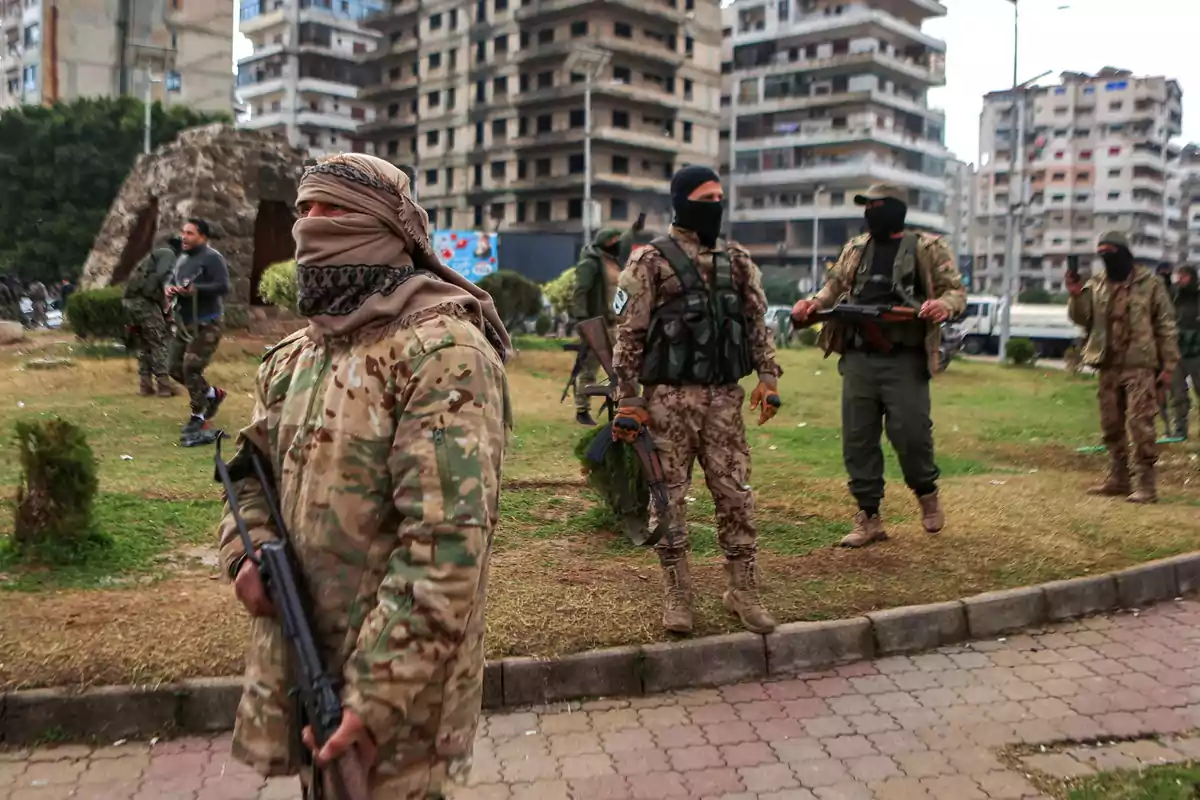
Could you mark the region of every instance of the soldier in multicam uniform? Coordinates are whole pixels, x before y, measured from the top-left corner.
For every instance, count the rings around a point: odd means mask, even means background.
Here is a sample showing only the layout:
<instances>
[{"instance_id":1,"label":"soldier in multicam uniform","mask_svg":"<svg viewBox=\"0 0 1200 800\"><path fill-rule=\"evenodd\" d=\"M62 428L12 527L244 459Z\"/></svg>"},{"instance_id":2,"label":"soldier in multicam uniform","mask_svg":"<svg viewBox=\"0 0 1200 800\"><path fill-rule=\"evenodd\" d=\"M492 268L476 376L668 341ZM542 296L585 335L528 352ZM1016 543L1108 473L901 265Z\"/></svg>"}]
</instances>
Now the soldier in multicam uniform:
<instances>
[{"instance_id":1,"label":"soldier in multicam uniform","mask_svg":"<svg viewBox=\"0 0 1200 800\"><path fill-rule=\"evenodd\" d=\"M907 306L919 310L917 320L880 325L889 346L883 349L855 326L827 322L820 335L824 349L841 354L838 366L843 379L842 395L843 457L849 477L849 490L859 505L852 531L840 543L846 547L862 547L888 539L879 510L884 494L884 459L880 444L884 429L897 454L906 484L917 496L926 533L935 534L942 530L945 520L937 485L940 473L935 461L931 413L930 381L937 372L940 323L963 313L966 295L953 254L940 237L905 230L907 208L905 191L895 186L879 183L854 200L864 208L868 232L850 240L827 275L826 284L814 298L798 302L793 309L793 320L803 324L813 312L847 301L867 305Z\"/></svg>"},{"instance_id":2,"label":"soldier in multicam uniform","mask_svg":"<svg viewBox=\"0 0 1200 800\"><path fill-rule=\"evenodd\" d=\"M45 286L40 280L34 280L28 286L28 296L32 304L30 327L48 327L47 312L47 291Z\"/></svg>"},{"instance_id":3,"label":"soldier in multicam uniform","mask_svg":"<svg viewBox=\"0 0 1200 800\"><path fill-rule=\"evenodd\" d=\"M748 630L769 633L776 625L760 601L756 563L757 534L753 519L753 496L749 487L750 457L742 416L745 393L737 381L756 372L760 381L751 395L751 409L761 408L759 425L774 416L778 403L777 382L781 372L765 321L766 300L758 271L747 252L736 244L719 242L723 194L717 174L704 166L688 166L675 174L670 187L675 217L668 233L636 251L621 276L613 307L619 319L613 364L618 384L616 422L633 421L633 433L645 426L659 449L669 495L668 535L656 545L664 578L663 627L679 634L693 631L693 618L686 502L694 460L699 460L716 507L719 544L725 554L728 587L722 600ZM624 436L620 427L613 425L614 439ZM645 387L645 397L639 396L639 383ZM652 515L651 528L658 525L657 515Z\"/></svg>"},{"instance_id":4,"label":"soldier in multicam uniform","mask_svg":"<svg viewBox=\"0 0 1200 800\"><path fill-rule=\"evenodd\" d=\"M584 247L575 268L575 279L571 309L572 323L577 323L596 317L604 317L611 331L615 318L611 308L622 266L617 260L622 244L622 232L616 228L602 228L595 236L592 243ZM574 392L577 422L591 427L596 424L590 413L590 398L582 392L586 386L596 383L596 375L599 362L595 354L589 354L575 382Z\"/></svg>"},{"instance_id":5,"label":"soldier in multicam uniform","mask_svg":"<svg viewBox=\"0 0 1200 800\"><path fill-rule=\"evenodd\" d=\"M123 303L129 323L139 329L140 349L138 356L140 384L139 393L145 396L156 394L155 381L157 381L157 395L161 397L173 397L179 392L172 384L168 371L168 341L170 333L165 315L165 285L180 255L182 244L180 237L174 235L162 246L154 250L137 265L125 285Z\"/></svg>"},{"instance_id":6,"label":"soldier in multicam uniform","mask_svg":"<svg viewBox=\"0 0 1200 800\"><path fill-rule=\"evenodd\" d=\"M489 296L438 262L429 241L428 218L409 195L409 180L397 167L371 156L348 154L327 157L306 171L298 189L299 219L295 225L299 309L311 324L268 351L258 374L254 416L237 441L265 453L300 566L314 600L313 625L327 668L343 678L344 722L316 757L324 765L353 745L370 769L373 799L444 798L450 783L466 778L481 709L485 590L511 412L505 365L510 343ZM232 753L265 775L308 773L288 746L295 732L282 635L253 562L247 559L228 508L220 527L221 563L252 618L245 687L237 716ZM241 512L257 544L275 537L258 481L247 478L238 487Z\"/></svg>"},{"instance_id":7,"label":"soldier in multicam uniform","mask_svg":"<svg viewBox=\"0 0 1200 800\"><path fill-rule=\"evenodd\" d=\"M1183 266L1178 269L1176 282L1172 289L1171 297L1175 309L1180 353L1180 361L1174 375L1172 388L1174 420L1172 435L1180 439L1188 439L1188 420L1191 406L1188 387L1189 378L1195 395L1200 399L1200 285L1197 280L1197 269L1191 266Z\"/></svg>"},{"instance_id":8,"label":"soldier in multicam uniform","mask_svg":"<svg viewBox=\"0 0 1200 800\"><path fill-rule=\"evenodd\" d=\"M1172 374L1180 359L1173 306L1162 282L1148 268L1135 265L1126 235L1112 230L1099 239L1098 252L1105 265L1104 271L1093 275L1086 284L1069 273L1065 281L1070 297L1067 309L1071 320L1088 331L1082 358L1085 365L1100 369L1099 395L1101 426L1110 461L1108 476L1103 483L1088 490L1091 495L1124 496L1132 503L1152 503L1157 501L1155 469L1157 462L1155 419L1158 414L1158 388L1170 385ZM1129 436L1133 441L1138 487L1132 492L1129 466Z\"/></svg>"}]
</instances>

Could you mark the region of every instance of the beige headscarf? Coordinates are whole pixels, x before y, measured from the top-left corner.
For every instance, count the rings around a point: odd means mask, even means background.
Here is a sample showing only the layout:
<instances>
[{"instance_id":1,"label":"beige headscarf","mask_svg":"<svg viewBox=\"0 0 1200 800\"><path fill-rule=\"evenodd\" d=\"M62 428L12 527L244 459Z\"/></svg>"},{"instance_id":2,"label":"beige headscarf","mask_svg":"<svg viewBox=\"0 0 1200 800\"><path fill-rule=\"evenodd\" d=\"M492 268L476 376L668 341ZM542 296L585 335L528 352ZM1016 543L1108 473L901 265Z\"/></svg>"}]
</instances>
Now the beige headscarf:
<instances>
[{"instance_id":1,"label":"beige headscarf","mask_svg":"<svg viewBox=\"0 0 1200 800\"><path fill-rule=\"evenodd\" d=\"M297 203L321 202L339 206L351 212L337 217L300 218L294 225L300 310L318 335L342 335L372 324L404 319L432 308L459 306L475 321L505 361L512 350L510 340L489 294L440 262L431 246L427 213L411 199L407 174L380 158L361 154L339 154L322 158L317 164L306 169L299 185Z\"/></svg>"}]
</instances>

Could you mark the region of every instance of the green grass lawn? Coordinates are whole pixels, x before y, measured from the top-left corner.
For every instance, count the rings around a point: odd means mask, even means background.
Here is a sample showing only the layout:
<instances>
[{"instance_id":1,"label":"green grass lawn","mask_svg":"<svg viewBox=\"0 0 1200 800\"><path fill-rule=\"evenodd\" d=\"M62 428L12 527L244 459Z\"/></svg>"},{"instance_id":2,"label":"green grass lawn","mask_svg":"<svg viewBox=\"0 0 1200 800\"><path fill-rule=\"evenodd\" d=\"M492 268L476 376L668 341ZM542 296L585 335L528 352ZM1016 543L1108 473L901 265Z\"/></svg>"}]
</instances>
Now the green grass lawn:
<instances>
[{"instance_id":1,"label":"green grass lawn","mask_svg":"<svg viewBox=\"0 0 1200 800\"><path fill-rule=\"evenodd\" d=\"M1163 449L1160 505L1145 507L1085 496L1084 489L1103 473L1104 455L1076 453L1079 446L1099 444L1094 380L1047 369L1013 369L959 360L934 382L935 431L948 523L941 537L927 538L887 445L889 492L883 510L893 541L858 553L830 547L848 531L854 508L846 493L840 442L840 385L836 362L809 348L781 352L783 409L762 428L748 417L765 599L780 621L830 618L901 604L938 601L986 590L1094 573L1196 548L1200 468L1194 443ZM240 667L242 616L209 562L221 492L212 479L212 448L179 448L177 432L187 413L185 399L141 398L133 361L80 350L62 336L47 332L22 349L0 348L0 485L10 499L18 478L10 433L16 419L58 414L85 427L101 466L97 524L117 540L113 549L73 569L30 570L0 555L0 687L228 673ZM574 423L572 401L558 402L574 356L550 341L525 340L509 371L517 423L509 446L489 601L488 656L545 655L658 639L658 567L653 555L622 540L586 489L572 449L584 430ZM698 470L690 493L689 518L698 587L698 633L716 633L737 629L720 604L721 569L711 500ZM242 339L225 341L209 378L230 391L217 422L233 433L251 413L254 370L264 342ZM23 369L25 361L45 355L71 355L75 365L51 370ZM159 639L173 625L188 630L195 646ZM11 531L11 505L0 508L0 539ZM120 639L105 638L120 625Z\"/></svg>"},{"instance_id":2,"label":"green grass lawn","mask_svg":"<svg viewBox=\"0 0 1200 800\"><path fill-rule=\"evenodd\" d=\"M1137 771L1122 771L1102 774L1089 779L1069 790L1067 800L1194 800L1200 796L1200 764L1156 766Z\"/></svg>"}]
</instances>

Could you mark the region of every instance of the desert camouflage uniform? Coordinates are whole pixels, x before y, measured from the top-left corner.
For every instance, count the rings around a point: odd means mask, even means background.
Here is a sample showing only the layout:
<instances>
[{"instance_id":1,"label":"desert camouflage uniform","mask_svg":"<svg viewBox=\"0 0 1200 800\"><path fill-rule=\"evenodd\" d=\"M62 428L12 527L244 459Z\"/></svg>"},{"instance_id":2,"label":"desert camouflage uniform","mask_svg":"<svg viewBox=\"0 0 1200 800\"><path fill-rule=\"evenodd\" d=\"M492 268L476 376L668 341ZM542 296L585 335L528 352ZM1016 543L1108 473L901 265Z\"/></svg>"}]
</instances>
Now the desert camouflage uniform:
<instances>
[{"instance_id":1,"label":"desert camouflage uniform","mask_svg":"<svg viewBox=\"0 0 1200 800\"><path fill-rule=\"evenodd\" d=\"M363 719L380 750L371 780L373 800L443 797L448 783L466 777L482 704L484 601L492 536L497 519L501 469L512 414L503 362L477 326L442 307L401 326L359 332L320 344L301 331L275 346L259 370L253 421L239 435L266 453L277 480L282 513L314 602L313 623L329 671L344 678L343 702ZM286 696L285 646L277 619L253 618L244 689L232 743L234 755L264 774L294 774L300 766L293 744L292 702ZM239 487L241 510L256 544L274 536L258 482L248 478ZM228 508L220 527L222 563L227 575L244 551Z\"/></svg>"},{"instance_id":2,"label":"desert camouflage uniform","mask_svg":"<svg viewBox=\"0 0 1200 800\"><path fill-rule=\"evenodd\" d=\"M748 573L752 591L757 544L753 495L750 488L751 463L742 414L745 391L737 382L727 385L646 386L646 408L650 417L650 432L659 451L668 491L670 537L665 536L655 545L670 583L673 569L687 572L686 555L690 550L686 500L690 487L693 463L698 459L716 508L718 543L726 558L732 584L741 574ZM618 385L617 402L638 397L647 331L654 311L684 291L681 282L664 256L652 245L637 251L621 274L619 287L628 298L619 318L613 365ZM751 362L756 372L773 384L783 372L776 362L772 336L765 323L766 300L758 270L747 251L734 243L728 243L734 286L742 291L744 316L748 327ZM694 233L671 225L669 234L694 264L702 279L711 287L713 278L713 250L702 246ZM658 525L657 514L651 509L650 529Z\"/></svg>"},{"instance_id":3,"label":"desert camouflage uniform","mask_svg":"<svg viewBox=\"0 0 1200 800\"><path fill-rule=\"evenodd\" d=\"M32 305L31 316L31 327L47 327L48 323L46 311L47 305L47 291L45 285L39 281L34 281L29 286L28 295Z\"/></svg>"},{"instance_id":4,"label":"desert camouflage uniform","mask_svg":"<svg viewBox=\"0 0 1200 800\"><path fill-rule=\"evenodd\" d=\"M1068 309L1069 317L1088 332L1082 358L1083 364L1100 369L1099 396L1101 425L1110 460L1110 469L1103 493L1107 494L1130 493L1129 438L1133 439L1135 463L1143 501L1154 499L1157 452L1155 420L1159 412L1157 377L1162 371L1173 372L1179 360L1174 313L1164 285L1148 268L1137 266L1127 282L1114 285L1101 270L1089 280L1081 294L1070 299Z\"/></svg>"}]
</instances>

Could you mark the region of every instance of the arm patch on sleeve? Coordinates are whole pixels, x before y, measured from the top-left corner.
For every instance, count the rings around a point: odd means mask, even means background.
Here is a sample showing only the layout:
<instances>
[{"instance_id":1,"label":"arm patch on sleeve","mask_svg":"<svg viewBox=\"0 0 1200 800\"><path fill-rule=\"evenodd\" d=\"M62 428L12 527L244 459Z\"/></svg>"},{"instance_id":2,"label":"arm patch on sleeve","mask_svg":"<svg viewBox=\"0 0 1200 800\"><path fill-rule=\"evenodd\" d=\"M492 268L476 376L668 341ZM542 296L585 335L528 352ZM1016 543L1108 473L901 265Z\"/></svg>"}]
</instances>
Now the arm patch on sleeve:
<instances>
[{"instance_id":1,"label":"arm patch on sleeve","mask_svg":"<svg viewBox=\"0 0 1200 800\"><path fill-rule=\"evenodd\" d=\"M629 295L623 288L617 288L615 292L612 307L613 312L618 316L622 315L629 301Z\"/></svg>"}]
</instances>

